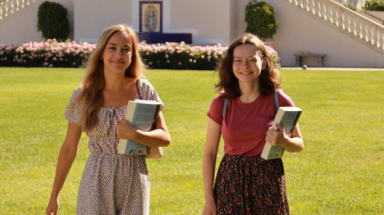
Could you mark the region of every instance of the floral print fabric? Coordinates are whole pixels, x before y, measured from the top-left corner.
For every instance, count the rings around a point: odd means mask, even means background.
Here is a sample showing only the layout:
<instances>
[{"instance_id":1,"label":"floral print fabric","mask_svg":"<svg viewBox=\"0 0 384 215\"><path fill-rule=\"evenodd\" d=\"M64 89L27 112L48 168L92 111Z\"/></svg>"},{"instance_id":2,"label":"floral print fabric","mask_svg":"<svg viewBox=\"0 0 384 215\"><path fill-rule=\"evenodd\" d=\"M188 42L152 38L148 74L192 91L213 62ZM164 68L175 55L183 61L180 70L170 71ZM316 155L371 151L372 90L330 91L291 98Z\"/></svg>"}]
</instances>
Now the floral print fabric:
<instances>
[{"instance_id":1,"label":"floral print fabric","mask_svg":"<svg viewBox=\"0 0 384 215\"><path fill-rule=\"evenodd\" d=\"M88 146L91 153L84 170L81 181L78 195L77 210L77 214L84 215L93 215L116 214L120 215L135 214L149 214L150 184L146 162L143 156L138 156L122 155L117 153L119 139L116 134L116 125L114 120L120 117L125 118L127 105L120 107L110 107L112 108L101 107L98 112L98 122L94 129L86 133L90 138ZM80 94L82 89L77 88L73 93L64 115L68 121L81 126L81 102L76 103L71 109L71 105ZM138 86L142 100L155 100L162 103L153 86L147 80L139 79ZM136 100L140 96L136 93Z\"/></svg>"},{"instance_id":2,"label":"floral print fabric","mask_svg":"<svg viewBox=\"0 0 384 215\"><path fill-rule=\"evenodd\" d=\"M286 191L285 178L283 164L281 159L276 159L267 161L258 156L252 156L231 155L225 154L221 162L217 175L214 189L214 193L217 209L217 214L237 214L242 215L265 214L289 214L288 200Z\"/></svg>"}]
</instances>

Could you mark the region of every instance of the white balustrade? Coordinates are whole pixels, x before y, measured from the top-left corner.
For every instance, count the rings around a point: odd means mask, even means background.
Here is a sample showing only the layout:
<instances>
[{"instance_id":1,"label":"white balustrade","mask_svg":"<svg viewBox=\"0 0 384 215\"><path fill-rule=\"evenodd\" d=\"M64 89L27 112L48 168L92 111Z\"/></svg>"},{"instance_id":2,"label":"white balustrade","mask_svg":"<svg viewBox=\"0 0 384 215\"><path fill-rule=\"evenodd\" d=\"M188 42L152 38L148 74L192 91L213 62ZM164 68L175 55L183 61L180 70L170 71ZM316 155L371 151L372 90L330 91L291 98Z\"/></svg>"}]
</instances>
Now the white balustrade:
<instances>
[{"instance_id":1,"label":"white balustrade","mask_svg":"<svg viewBox=\"0 0 384 215\"><path fill-rule=\"evenodd\" d=\"M353 33L354 37L355 35L357 38L360 33L360 20L355 20L354 25L354 29Z\"/></svg>"},{"instance_id":2,"label":"white balustrade","mask_svg":"<svg viewBox=\"0 0 384 215\"><path fill-rule=\"evenodd\" d=\"M384 51L384 26L380 25L369 19L345 7L340 3L330 0L287 0L287 1L308 12L338 27L368 43Z\"/></svg>"},{"instance_id":3,"label":"white balustrade","mask_svg":"<svg viewBox=\"0 0 384 215\"><path fill-rule=\"evenodd\" d=\"M316 1L315 0L311 0L312 14L316 15L317 13Z\"/></svg>"},{"instance_id":4,"label":"white balustrade","mask_svg":"<svg viewBox=\"0 0 384 215\"><path fill-rule=\"evenodd\" d=\"M7 17L9 13L13 13L20 10L20 8L24 8L26 4L27 5L30 5L30 0L0 0L0 19L3 19L3 15L5 17ZM32 0L32 2L35 2L35 0Z\"/></svg>"},{"instance_id":5,"label":"white balustrade","mask_svg":"<svg viewBox=\"0 0 384 215\"><path fill-rule=\"evenodd\" d=\"M375 45L376 44L377 30L375 26L371 26L371 31L370 29L371 35L371 39L370 41L371 45Z\"/></svg>"},{"instance_id":6,"label":"white balustrade","mask_svg":"<svg viewBox=\"0 0 384 215\"><path fill-rule=\"evenodd\" d=\"M305 7L304 9L307 11L310 11L310 0L305 0L304 8Z\"/></svg>"},{"instance_id":7,"label":"white balustrade","mask_svg":"<svg viewBox=\"0 0 384 215\"><path fill-rule=\"evenodd\" d=\"M5 3L4 8L5 6L5 15L7 18L8 14L8 0L6 0Z\"/></svg>"},{"instance_id":8,"label":"white balustrade","mask_svg":"<svg viewBox=\"0 0 384 215\"><path fill-rule=\"evenodd\" d=\"M381 49L384 50L384 31L383 30L379 31L381 32L380 37L381 35Z\"/></svg>"},{"instance_id":9,"label":"white balustrade","mask_svg":"<svg viewBox=\"0 0 384 215\"><path fill-rule=\"evenodd\" d=\"M364 21L361 20L359 24L359 29L360 31L359 38L363 40L365 31L364 30Z\"/></svg>"}]
</instances>

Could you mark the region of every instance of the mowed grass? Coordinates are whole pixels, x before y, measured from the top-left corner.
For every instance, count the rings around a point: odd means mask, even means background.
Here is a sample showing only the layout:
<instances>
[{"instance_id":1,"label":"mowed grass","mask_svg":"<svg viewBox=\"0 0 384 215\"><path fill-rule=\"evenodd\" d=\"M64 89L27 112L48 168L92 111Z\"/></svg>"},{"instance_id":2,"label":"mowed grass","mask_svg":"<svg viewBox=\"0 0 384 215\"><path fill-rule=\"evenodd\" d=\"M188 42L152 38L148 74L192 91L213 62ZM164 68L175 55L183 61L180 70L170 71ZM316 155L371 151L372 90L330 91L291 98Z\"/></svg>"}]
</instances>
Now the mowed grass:
<instances>
[{"instance_id":1,"label":"mowed grass","mask_svg":"<svg viewBox=\"0 0 384 215\"><path fill-rule=\"evenodd\" d=\"M283 156L291 214L384 214L384 208L384 174L384 93L384 71L347 71L281 70L283 78L283 89L304 112L299 122L305 143L305 149L300 153L287 153ZM54 178L58 153L65 137L67 123L63 114L72 92L78 85L85 69L0 68L0 214L43 214L48 202ZM204 194L202 172L202 163L207 123L208 119L206 115L212 100L216 95L213 90L213 85L218 78L209 71L173 71L151 70L145 74L155 87L165 104L164 115L172 137L172 144L164 150L164 157L159 160L147 160L151 181L151 214L201 214L204 204ZM83 134L78 156L70 172L60 197L60 214L75 214L78 188L84 166L89 155L87 147L88 138ZM217 163L217 167L223 155L223 144L221 143Z\"/></svg>"}]
</instances>

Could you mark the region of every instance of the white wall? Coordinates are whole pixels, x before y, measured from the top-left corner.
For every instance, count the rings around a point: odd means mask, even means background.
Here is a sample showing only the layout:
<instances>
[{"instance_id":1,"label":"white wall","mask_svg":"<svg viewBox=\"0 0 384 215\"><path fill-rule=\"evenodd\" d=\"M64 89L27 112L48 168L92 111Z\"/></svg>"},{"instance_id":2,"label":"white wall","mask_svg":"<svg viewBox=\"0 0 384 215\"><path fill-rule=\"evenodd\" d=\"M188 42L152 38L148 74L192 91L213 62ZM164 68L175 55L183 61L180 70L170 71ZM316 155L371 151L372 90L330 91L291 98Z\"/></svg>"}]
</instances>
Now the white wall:
<instances>
[{"instance_id":1,"label":"white wall","mask_svg":"<svg viewBox=\"0 0 384 215\"><path fill-rule=\"evenodd\" d=\"M384 23L384 11L364 11L367 13L377 18L382 20ZM384 24L383 22L382 24Z\"/></svg>"},{"instance_id":2,"label":"white wall","mask_svg":"<svg viewBox=\"0 0 384 215\"><path fill-rule=\"evenodd\" d=\"M193 38L193 44L212 44L219 43L224 44L230 42L230 30L231 26L230 5L232 0L192 0L169 0L171 5L171 17L170 26L173 32L182 32L186 29L197 30L198 32L197 38ZM167 1L163 1L165 6ZM165 28L163 32L168 32Z\"/></svg>"},{"instance_id":3,"label":"white wall","mask_svg":"<svg viewBox=\"0 0 384 215\"><path fill-rule=\"evenodd\" d=\"M276 48L281 59L282 66L289 67L296 65L295 53L306 52L327 55L324 60L324 66L329 67L375 67L384 68L384 54L375 50L364 42L319 18L297 7L285 0L263 0L276 9L276 17L279 22L279 27L273 38ZM243 12L242 17L238 16L238 33L244 32L247 24L243 22L245 14ZM312 67L317 67L318 63L318 59L314 57L312 58L304 58L303 63ZM245 0L239 0L238 11L239 12L244 11L247 1Z\"/></svg>"},{"instance_id":4,"label":"white wall","mask_svg":"<svg viewBox=\"0 0 384 215\"><path fill-rule=\"evenodd\" d=\"M106 0L77 0L74 4L75 7L74 12L76 20L74 24L74 38L76 42L84 41L91 42L97 42L97 41L104 29L112 25L124 23L129 25L132 21L131 20L131 0L112 0L114 1Z\"/></svg>"},{"instance_id":5,"label":"white wall","mask_svg":"<svg viewBox=\"0 0 384 215\"><path fill-rule=\"evenodd\" d=\"M41 35L41 32L37 32L37 14L39 5L45 0L35 0L35 2L30 1L30 5L23 8L20 7L20 11L15 11L13 14L9 13L7 17L3 17L0 21L0 43L9 44L20 45L27 42L34 41L42 41L44 40ZM73 29L74 7L73 0L49 0L52 2L57 2L61 4L66 7L69 13L69 17L71 32L69 36L70 39L73 39Z\"/></svg>"}]
</instances>

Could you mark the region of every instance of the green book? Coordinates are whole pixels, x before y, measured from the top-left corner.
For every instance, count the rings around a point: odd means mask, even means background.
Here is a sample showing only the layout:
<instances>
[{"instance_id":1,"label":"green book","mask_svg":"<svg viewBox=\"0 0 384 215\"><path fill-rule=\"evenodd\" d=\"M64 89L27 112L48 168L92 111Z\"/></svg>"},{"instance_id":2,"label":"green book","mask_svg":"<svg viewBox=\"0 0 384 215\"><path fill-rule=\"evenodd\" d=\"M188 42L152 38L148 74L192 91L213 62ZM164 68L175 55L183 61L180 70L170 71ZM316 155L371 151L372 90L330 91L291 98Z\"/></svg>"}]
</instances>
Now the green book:
<instances>
[{"instance_id":1,"label":"green book","mask_svg":"<svg viewBox=\"0 0 384 215\"><path fill-rule=\"evenodd\" d=\"M143 131L148 131L152 130L154 124L155 124L161 108L161 103L153 100L140 100L136 99L135 101L129 101L127 106L127 110L125 118L128 121L137 129ZM133 140L127 139L120 139L118 147L118 154L137 155L145 155L148 153L149 147L146 146Z\"/></svg>"},{"instance_id":2,"label":"green book","mask_svg":"<svg viewBox=\"0 0 384 215\"><path fill-rule=\"evenodd\" d=\"M274 125L279 124L285 129L285 134L289 136L294 130L297 123L302 112L302 109L301 109L297 107L280 107L275 117L272 127L273 129L277 130L276 126ZM268 160L280 158L283 156L285 149L280 146L272 146L270 143L266 142L266 143L263 150L261 154L261 157L266 160Z\"/></svg>"}]
</instances>

